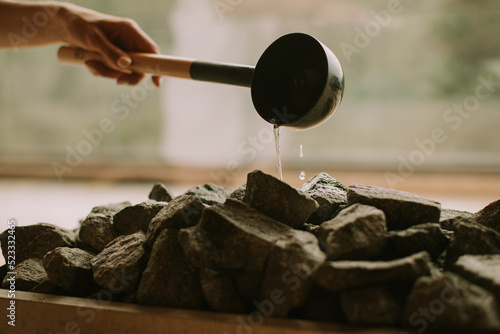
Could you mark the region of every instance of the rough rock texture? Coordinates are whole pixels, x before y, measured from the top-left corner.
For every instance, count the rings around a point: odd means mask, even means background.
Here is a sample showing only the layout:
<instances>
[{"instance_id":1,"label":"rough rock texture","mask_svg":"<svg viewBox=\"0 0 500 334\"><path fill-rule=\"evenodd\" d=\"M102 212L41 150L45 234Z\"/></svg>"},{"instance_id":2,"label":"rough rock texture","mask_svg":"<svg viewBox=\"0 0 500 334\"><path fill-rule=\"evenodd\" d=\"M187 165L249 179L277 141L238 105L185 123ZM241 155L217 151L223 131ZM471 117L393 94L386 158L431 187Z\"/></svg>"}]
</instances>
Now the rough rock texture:
<instances>
[{"instance_id":1,"label":"rough rock texture","mask_svg":"<svg viewBox=\"0 0 500 334\"><path fill-rule=\"evenodd\" d=\"M387 282L413 281L422 276L428 276L432 274L433 268L429 255L425 252L421 252L405 258L391 261L327 261L313 273L313 278L317 284L333 291L343 291L347 289Z\"/></svg>"},{"instance_id":2,"label":"rough rock texture","mask_svg":"<svg viewBox=\"0 0 500 334\"><path fill-rule=\"evenodd\" d=\"M494 230L500 234L500 200L493 202L478 212L475 217L477 223L485 226Z\"/></svg>"},{"instance_id":3,"label":"rough rock texture","mask_svg":"<svg viewBox=\"0 0 500 334\"><path fill-rule=\"evenodd\" d=\"M272 310L272 315L278 317L285 317L294 308L302 305L305 301L313 284L311 274L319 265L323 263L326 257L324 253L320 250L317 239L312 234L301 231L294 231L293 237L280 239L275 242L268 259L259 296L259 301L269 301L274 303Z\"/></svg>"},{"instance_id":4,"label":"rough rock texture","mask_svg":"<svg viewBox=\"0 0 500 334\"><path fill-rule=\"evenodd\" d=\"M148 197L150 200L154 200L160 202L170 202L174 197L169 190L165 185L160 183L156 183L153 187Z\"/></svg>"},{"instance_id":5,"label":"rough rock texture","mask_svg":"<svg viewBox=\"0 0 500 334\"><path fill-rule=\"evenodd\" d=\"M385 212L387 223L388 230L402 230L415 225L429 222L434 223L438 223L440 219L441 206L438 202L421 197L407 192L401 191L369 185L353 184L348 188L347 195L349 205L359 203L374 206Z\"/></svg>"},{"instance_id":6,"label":"rough rock texture","mask_svg":"<svg viewBox=\"0 0 500 334\"><path fill-rule=\"evenodd\" d=\"M469 281L489 291L495 295L498 303L500 303L500 255L464 255L459 258L453 267L452 270Z\"/></svg>"},{"instance_id":7,"label":"rough rock texture","mask_svg":"<svg viewBox=\"0 0 500 334\"><path fill-rule=\"evenodd\" d=\"M484 333L498 333L500 329L500 322L498 318L498 309L494 296L482 288L472 284L460 277L451 273L444 273L443 275L432 277L422 277L417 280L408 298L403 318L405 325L419 333L427 329L433 331Z\"/></svg>"},{"instance_id":8,"label":"rough rock texture","mask_svg":"<svg viewBox=\"0 0 500 334\"><path fill-rule=\"evenodd\" d=\"M105 249L91 260L94 282L116 294L124 292L124 293L131 294L135 292L143 269L147 260L143 246L145 239L144 232L140 231L133 234L118 237L105 247Z\"/></svg>"},{"instance_id":9,"label":"rough rock texture","mask_svg":"<svg viewBox=\"0 0 500 334\"><path fill-rule=\"evenodd\" d=\"M235 190L230 194L229 198L239 200L243 202L246 191L246 183Z\"/></svg>"},{"instance_id":10,"label":"rough rock texture","mask_svg":"<svg viewBox=\"0 0 500 334\"><path fill-rule=\"evenodd\" d=\"M90 214L103 214L108 216L112 216L126 207L133 205L128 201L123 201L125 202L111 203L105 205L97 206L92 209Z\"/></svg>"},{"instance_id":11,"label":"rough rock texture","mask_svg":"<svg viewBox=\"0 0 500 334\"><path fill-rule=\"evenodd\" d=\"M197 269L188 263L178 240L179 229L167 228L162 231L155 242L146 268L143 273L137 292L137 299L139 303L150 305L191 309L201 309L204 304L204 300Z\"/></svg>"},{"instance_id":12,"label":"rough rock texture","mask_svg":"<svg viewBox=\"0 0 500 334\"><path fill-rule=\"evenodd\" d=\"M39 223L39 224L27 226L16 226L15 232L16 250L16 263L20 263L29 258L42 258L48 252L58 247L71 247L75 245L71 237L72 233L51 224L43 223ZM2 252L7 264L8 262L8 243L9 229L0 234L0 243L2 248Z\"/></svg>"},{"instance_id":13,"label":"rough rock texture","mask_svg":"<svg viewBox=\"0 0 500 334\"><path fill-rule=\"evenodd\" d=\"M2 282L2 289L9 289L13 280L15 285L14 291L29 291L36 286L41 283L48 280L47 274L43 266L42 259L38 258L29 258L17 264L12 271L16 273L16 275L11 275L7 273Z\"/></svg>"},{"instance_id":14,"label":"rough rock texture","mask_svg":"<svg viewBox=\"0 0 500 334\"><path fill-rule=\"evenodd\" d=\"M182 195L175 198L166 206L160 210L157 214L151 221L148 228L146 236L146 245L149 251L151 250L156 239L165 228L178 228L176 229L191 227L197 224L205 207L200 198L192 195Z\"/></svg>"},{"instance_id":15,"label":"rough rock texture","mask_svg":"<svg viewBox=\"0 0 500 334\"><path fill-rule=\"evenodd\" d=\"M100 213L90 213L85 219L82 223L81 223L77 241L77 245L82 248L93 252L98 253L102 251L108 243L115 239L119 235L113 225L113 220L112 215Z\"/></svg>"},{"instance_id":16,"label":"rough rock texture","mask_svg":"<svg viewBox=\"0 0 500 334\"><path fill-rule=\"evenodd\" d=\"M454 221L458 219L461 219L472 220L475 218L475 214L469 212L457 210L449 209L442 209L441 211L440 222L441 227L446 230L453 231L454 227Z\"/></svg>"},{"instance_id":17,"label":"rough rock texture","mask_svg":"<svg viewBox=\"0 0 500 334\"><path fill-rule=\"evenodd\" d=\"M269 255L273 248L276 241L287 238L294 240L297 231L286 225L272 219L239 201L228 199L224 205L215 205L205 209L198 225L194 227L181 230L179 234L179 238L189 261L199 267L204 267L212 269L237 269L253 271L260 271L264 269Z\"/></svg>"},{"instance_id":18,"label":"rough rock texture","mask_svg":"<svg viewBox=\"0 0 500 334\"><path fill-rule=\"evenodd\" d=\"M224 203L227 198L229 198L231 191L224 187L218 185L212 184L203 184L205 185L200 185L191 189L184 193L184 195L193 195L199 197L203 203L209 205L220 204Z\"/></svg>"},{"instance_id":19,"label":"rough rock texture","mask_svg":"<svg viewBox=\"0 0 500 334\"><path fill-rule=\"evenodd\" d=\"M374 207L360 204L355 204L344 209L334 218L321 224L317 235L328 255L328 260L363 260L372 258L378 255L383 249L385 244L386 222L384 212Z\"/></svg>"},{"instance_id":20,"label":"rough rock texture","mask_svg":"<svg viewBox=\"0 0 500 334\"><path fill-rule=\"evenodd\" d=\"M168 205L166 202L158 202L153 200L149 200L133 206L126 207L113 216L113 225L118 232L123 235L132 234L141 231L146 232L151 221L161 209Z\"/></svg>"},{"instance_id":21,"label":"rough rock texture","mask_svg":"<svg viewBox=\"0 0 500 334\"><path fill-rule=\"evenodd\" d=\"M341 301L342 309L349 323L363 325L378 325L395 326L400 324L404 306L405 295L397 292L392 286L382 284L373 286L359 288L345 291L341 293Z\"/></svg>"},{"instance_id":22,"label":"rough rock texture","mask_svg":"<svg viewBox=\"0 0 500 334\"><path fill-rule=\"evenodd\" d=\"M446 266L447 268L451 267L456 260L461 256L466 254L475 255L500 254L500 233L479 224L474 224L464 220L461 220L456 223L454 227L454 235L452 239L446 255Z\"/></svg>"},{"instance_id":23,"label":"rough rock texture","mask_svg":"<svg viewBox=\"0 0 500 334\"><path fill-rule=\"evenodd\" d=\"M314 199L319 204L319 208L310 216L307 222L309 223L318 225L334 217L334 216L342 206L347 204L347 187L326 173L320 173L310 179L299 188L300 191Z\"/></svg>"},{"instance_id":24,"label":"rough rock texture","mask_svg":"<svg viewBox=\"0 0 500 334\"><path fill-rule=\"evenodd\" d=\"M391 231L387 233L386 240L386 247L383 253L383 257L392 259L406 256L423 251L427 251L433 260L436 260L443 252L449 244L449 239L443 232L438 223L427 223L416 225L406 230L398 231Z\"/></svg>"},{"instance_id":25,"label":"rough rock texture","mask_svg":"<svg viewBox=\"0 0 500 334\"><path fill-rule=\"evenodd\" d=\"M248 174L244 202L272 218L285 224L295 228L306 222L311 215L319 208L319 204L315 200L301 192L297 189L272 176L257 170Z\"/></svg>"},{"instance_id":26,"label":"rough rock texture","mask_svg":"<svg viewBox=\"0 0 500 334\"><path fill-rule=\"evenodd\" d=\"M240 296L234 280L231 274L225 271L217 271L205 268L201 268L199 272L201 287L204 297L209 307L213 310L226 313L246 313L247 309L244 302Z\"/></svg>"},{"instance_id":27,"label":"rough rock texture","mask_svg":"<svg viewBox=\"0 0 500 334\"><path fill-rule=\"evenodd\" d=\"M76 296L80 296L84 297L89 295L96 290L96 286L93 281L93 277L91 260L95 255L77 248L59 247L45 254L43 261L43 265L47 273L49 281L55 285Z\"/></svg>"}]
</instances>

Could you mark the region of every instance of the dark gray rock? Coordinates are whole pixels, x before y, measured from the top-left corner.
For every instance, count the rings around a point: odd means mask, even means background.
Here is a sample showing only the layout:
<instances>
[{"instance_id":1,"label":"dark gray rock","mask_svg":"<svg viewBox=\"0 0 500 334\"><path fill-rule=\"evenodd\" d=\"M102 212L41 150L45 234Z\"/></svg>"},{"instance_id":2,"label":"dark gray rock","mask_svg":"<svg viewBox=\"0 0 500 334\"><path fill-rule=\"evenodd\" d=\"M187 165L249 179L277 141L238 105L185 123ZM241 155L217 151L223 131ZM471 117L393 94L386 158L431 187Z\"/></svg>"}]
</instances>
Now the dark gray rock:
<instances>
[{"instance_id":1,"label":"dark gray rock","mask_svg":"<svg viewBox=\"0 0 500 334\"><path fill-rule=\"evenodd\" d=\"M382 257L386 259L393 259L408 256L412 254L424 251L427 251L433 260L437 260L449 244L449 237L443 233L443 231L438 223L427 223L425 224L416 225L406 230L398 231L391 231L387 233L386 240L386 247L383 253Z\"/></svg>"},{"instance_id":2,"label":"dark gray rock","mask_svg":"<svg viewBox=\"0 0 500 334\"><path fill-rule=\"evenodd\" d=\"M77 246L81 248L95 253L99 253L104 249L106 245L119 236L113 224L113 218L110 214L96 213L90 213L81 224L78 237L76 240Z\"/></svg>"},{"instance_id":3,"label":"dark gray rock","mask_svg":"<svg viewBox=\"0 0 500 334\"><path fill-rule=\"evenodd\" d=\"M36 286L41 283L48 280L47 274L44 269L42 259L38 258L29 258L15 265L15 267L10 272L17 273L14 275L7 273L2 282L2 288L4 289L16 291L29 291ZM12 290L11 287L12 282L14 287Z\"/></svg>"},{"instance_id":4,"label":"dark gray rock","mask_svg":"<svg viewBox=\"0 0 500 334\"><path fill-rule=\"evenodd\" d=\"M411 193L370 185L353 184L348 188L347 195L349 205L359 203L373 206L385 212L388 230L403 230L412 226L429 222L434 223L438 223L440 219L441 206L438 202L421 197Z\"/></svg>"},{"instance_id":5,"label":"dark gray rock","mask_svg":"<svg viewBox=\"0 0 500 334\"><path fill-rule=\"evenodd\" d=\"M493 202L475 214L475 219L477 223L492 229L499 233L500 233L500 200Z\"/></svg>"},{"instance_id":6,"label":"dark gray rock","mask_svg":"<svg viewBox=\"0 0 500 334\"><path fill-rule=\"evenodd\" d=\"M198 225L192 228L184 229L179 232L179 238L189 261L198 267L204 267L212 269L236 269L252 271L262 271L265 267L269 255L278 240L285 239L292 241L297 238L297 231L288 226L270 218L259 211L250 207L239 201L228 199L224 205L215 205L205 209Z\"/></svg>"},{"instance_id":7,"label":"dark gray rock","mask_svg":"<svg viewBox=\"0 0 500 334\"><path fill-rule=\"evenodd\" d=\"M465 220L457 221L454 227L454 235L447 250L446 259L446 268L450 268L461 255L477 255L500 254L500 233L479 224L475 224Z\"/></svg>"},{"instance_id":8,"label":"dark gray rock","mask_svg":"<svg viewBox=\"0 0 500 334\"><path fill-rule=\"evenodd\" d=\"M147 258L143 246L145 239L144 232L140 231L133 234L118 237L105 247L103 251L96 256L91 260L94 282L116 294L124 293L129 294L133 294L136 290L142 272L147 261Z\"/></svg>"},{"instance_id":9,"label":"dark gray rock","mask_svg":"<svg viewBox=\"0 0 500 334\"><path fill-rule=\"evenodd\" d=\"M497 302L500 303L500 255L465 255L460 257L454 265L452 270L469 281L489 291L496 296Z\"/></svg>"},{"instance_id":10,"label":"dark gray rock","mask_svg":"<svg viewBox=\"0 0 500 334\"><path fill-rule=\"evenodd\" d=\"M318 209L319 205L315 200L299 191L299 190L272 176L257 170L248 174L244 202L272 218L285 224L295 228L305 223L312 214Z\"/></svg>"},{"instance_id":11,"label":"dark gray rock","mask_svg":"<svg viewBox=\"0 0 500 334\"><path fill-rule=\"evenodd\" d=\"M26 226L16 226L15 232L16 250L16 263L20 263L29 258L38 258L42 259L46 253L58 247L73 247L74 243L72 239L72 233L51 224L43 223ZM6 263L8 263L8 243L9 229L0 234L0 243L2 248L2 252Z\"/></svg>"},{"instance_id":12,"label":"dark gray rock","mask_svg":"<svg viewBox=\"0 0 500 334\"><path fill-rule=\"evenodd\" d=\"M77 248L59 247L45 254L43 261L43 265L47 273L49 281L55 285L60 287L75 296L85 297L96 291L96 286L93 279L91 260L95 255Z\"/></svg>"},{"instance_id":13,"label":"dark gray rock","mask_svg":"<svg viewBox=\"0 0 500 334\"><path fill-rule=\"evenodd\" d=\"M235 190L230 194L229 198L242 201L244 200L244 198L246 191L246 183Z\"/></svg>"},{"instance_id":14,"label":"dark gray rock","mask_svg":"<svg viewBox=\"0 0 500 334\"><path fill-rule=\"evenodd\" d=\"M428 276L432 274L433 268L429 255L425 252L421 252L408 257L391 261L327 261L313 273L313 278L316 283L332 291L342 291L353 288L389 282L413 281L422 276Z\"/></svg>"},{"instance_id":15,"label":"dark gray rock","mask_svg":"<svg viewBox=\"0 0 500 334\"><path fill-rule=\"evenodd\" d=\"M167 187L163 184L159 183L156 183L153 187L151 191L148 196L149 200L154 200L160 202L170 202L174 197Z\"/></svg>"},{"instance_id":16,"label":"dark gray rock","mask_svg":"<svg viewBox=\"0 0 500 334\"><path fill-rule=\"evenodd\" d=\"M347 187L326 173L320 173L310 179L299 188L300 191L314 199L319 204L319 208L310 216L307 222L309 223L318 225L334 217L335 214L338 213L340 208L347 204Z\"/></svg>"},{"instance_id":17,"label":"dark gray rock","mask_svg":"<svg viewBox=\"0 0 500 334\"><path fill-rule=\"evenodd\" d=\"M454 229L454 222L458 219L465 219L470 220L474 219L475 215L475 214L469 212L457 210L449 209L442 209L441 212L440 220L440 224L442 228L449 231L453 231Z\"/></svg>"},{"instance_id":18,"label":"dark gray rock","mask_svg":"<svg viewBox=\"0 0 500 334\"><path fill-rule=\"evenodd\" d=\"M325 322L331 322L344 323L347 321L341 306L340 297L340 293L336 292L330 291L314 283L307 298L302 306L293 310L289 316L290 318L299 319L304 319Z\"/></svg>"},{"instance_id":19,"label":"dark gray rock","mask_svg":"<svg viewBox=\"0 0 500 334\"><path fill-rule=\"evenodd\" d=\"M178 241L179 229L167 228L162 231L155 242L146 268L143 273L137 292L137 300L141 304L179 308L194 309L198 309L202 308L204 304L204 300L197 269L188 263L184 254L183 250Z\"/></svg>"},{"instance_id":20,"label":"dark gray rock","mask_svg":"<svg viewBox=\"0 0 500 334\"><path fill-rule=\"evenodd\" d=\"M123 209L127 207L133 205L128 201L123 201L125 202L114 203L110 203L105 205L97 206L92 209L90 214L103 214L108 216L112 216Z\"/></svg>"},{"instance_id":21,"label":"dark gray rock","mask_svg":"<svg viewBox=\"0 0 500 334\"><path fill-rule=\"evenodd\" d=\"M153 200L149 200L133 206L129 206L116 213L113 217L113 225L118 232L123 235L133 234L139 231L147 232L150 222L160 210L168 205L166 202L158 202Z\"/></svg>"},{"instance_id":22,"label":"dark gray rock","mask_svg":"<svg viewBox=\"0 0 500 334\"><path fill-rule=\"evenodd\" d=\"M341 293L341 301L342 309L349 323L360 325L374 325L395 326L400 325L406 297L411 287L403 286L402 289L397 286L395 287L391 285L380 284L375 286L363 287L345 291ZM403 294L401 290L405 290Z\"/></svg>"},{"instance_id":23,"label":"dark gray rock","mask_svg":"<svg viewBox=\"0 0 500 334\"><path fill-rule=\"evenodd\" d=\"M323 240L322 244L327 254L329 260L366 260L375 257L384 249L386 230L386 222L384 212L374 207L360 204L355 204L343 210L334 218L321 224L317 235L319 239Z\"/></svg>"},{"instance_id":24,"label":"dark gray rock","mask_svg":"<svg viewBox=\"0 0 500 334\"><path fill-rule=\"evenodd\" d=\"M246 313L247 309L244 302L240 296L234 280L231 274L226 271L217 271L205 268L201 268L199 272L201 287L204 297L209 307L213 310L226 313Z\"/></svg>"},{"instance_id":25,"label":"dark gray rock","mask_svg":"<svg viewBox=\"0 0 500 334\"><path fill-rule=\"evenodd\" d=\"M293 309L302 305L305 301L309 293L313 283L311 276L312 273L326 258L325 254L321 251L317 240L314 235L301 231L294 231L293 237L280 239L275 242L268 259L258 299L262 303L266 302L268 305L267 311L275 317L285 317Z\"/></svg>"},{"instance_id":26,"label":"dark gray rock","mask_svg":"<svg viewBox=\"0 0 500 334\"><path fill-rule=\"evenodd\" d=\"M231 274L235 283L238 293L245 301L251 302L258 299L258 297L263 278L263 271L234 270L232 269Z\"/></svg>"},{"instance_id":27,"label":"dark gray rock","mask_svg":"<svg viewBox=\"0 0 500 334\"><path fill-rule=\"evenodd\" d=\"M211 205L224 203L227 198L231 195L231 191L225 187L213 184L203 184L205 185L200 185L191 189L184 193L184 195L191 195L198 196L204 204Z\"/></svg>"},{"instance_id":28,"label":"dark gray rock","mask_svg":"<svg viewBox=\"0 0 500 334\"><path fill-rule=\"evenodd\" d=\"M417 280L407 300L407 304L404 312L403 321L406 326L420 333L427 330L434 331L482 333L498 333L500 329L500 322L498 318L498 308L494 297L481 287L477 286L454 274L447 272L440 276L432 277L422 277Z\"/></svg>"},{"instance_id":29,"label":"dark gray rock","mask_svg":"<svg viewBox=\"0 0 500 334\"><path fill-rule=\"evenodd\" d=\"M151 250L156 239L165 228L173 228L180 229L195 226L201 217L201 214L205 207L200 198L192 195L182 195L175 198L166 206L160 210L150 223L146 235L146 242L145 244L149 250Z\"/></svg>"}]
</instances>

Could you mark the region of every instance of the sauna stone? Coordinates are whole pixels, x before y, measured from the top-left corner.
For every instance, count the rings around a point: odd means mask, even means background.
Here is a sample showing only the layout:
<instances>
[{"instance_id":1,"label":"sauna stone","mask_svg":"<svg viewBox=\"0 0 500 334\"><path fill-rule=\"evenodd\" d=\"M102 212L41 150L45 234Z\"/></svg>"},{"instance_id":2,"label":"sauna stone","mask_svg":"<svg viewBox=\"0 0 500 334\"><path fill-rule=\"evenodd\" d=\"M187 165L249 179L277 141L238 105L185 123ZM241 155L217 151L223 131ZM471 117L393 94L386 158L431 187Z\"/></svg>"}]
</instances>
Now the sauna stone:
<instances>
[{"instance_id":1,"label":"sauna stone","mask_svg":"<svg viewBox=\"0 0 500 334\"><path fill-rule=\"evenodd\" d=\"M257 170L248 174L244 202L250 206L260 211L269 217L295 228L305 223L312 214L319 208L319 204L309 196L303 193L296 188L268 174Z\"/></svg>"},{"instance_id":2,"label":"sauna stone","mask_svg":"<svg viewBox=\"0 0 500 334\"><path fill-rule=\"evenodd\" d=\"M334 218L321 224L317 235L326 251L328 255L328 260L365 260L377 256L383 249L385 244L386 224L384 212L374 207L360 204L355 204L343 210Z\"/></svg>"},{"instance_id":3,"label":"sauna stone","mask_svg":"<svg viewBox=\"0 0 500 334\"><path fill-rule=\"evenodd\" d=\"M391 261L327 261L314 272L312 277L316 283L332 291L342 291L353 288L371 285L378 283L407 281L411 282L422 276L430 276L434 270L429 255L425 252L421 252L408 257Z\"/></svg>"},{"instance_id":4,"label":"sauna stone","mask_svg":"<svg viewBox=\"0 0 500 334\"><path fill-rule=\"evenodd\" d=\"M500 233L500 200L493 202L478 212L475 217L477 223L492 229L499 233Z\"/></svg>"},{"instance_id":5,"label":"sauna stone","mask_svg":"<svg viewBox=\"0 0 500 334\"><path fill-rule=\"evenodd\" d=\"M406 307L403 316L405 326L418 332L430 331L454 333L458 332L483 333L498 333L500 329L499 313L497 304L493 295L484 289L471 283L457 275L446 272L442 275L431 277L421 277L416 281L408 298Z\"/></svg>"},{"instance_id":6,"label":"sauna stone","mask_svg":"<svg viewBox=\"0 0 500 334\"><path fill-rule=\"evenodd\" d=\"M94 281L114 294L132 294L136 291L138 283L147 260L143 245L145 240L144 232L140 231L133 234L120 236L107 245L102 252L95 256L91 261Z\"/></svg>"},{"instance_id":7,"label":"sauna stone","mask_svg":"<svg viewBox=\"0 0 500 334\"><path fill-rule=\"evenodd\" d=\"M452 266L459 257L463 255L477 255L500 254L500 234L494 230L479 224L472 223L466 220L459 220L454 226L454 233L450 245L447 250L446 259L446 266L448 267Z\"/></svg>"},{"instance_id":8,"label":"sauna stone","mask_svg":"<svg viewBox=\"0 0 500 334\"><path fill-rule=\"evenodd\" d=\"M266 301L270 313L276 317L285 317L293 309L302 305L305 301L311 289L313 283L311 275L314 270L325 261L326 256L321 250L315 236L307 232L294 230L293 237L287 238L281 238L274 242L264 273L263 280L259 295L259 301Z\"/></svg>"},{"instance_id":9,"label":"sauna stone","mask_svg":"<svg viewBox=\"0 0 500 334\"><path fill-rule=\"evenodd\" d=\"M43 265L47 273L50 282L70 293L71 295L85 297L89 295L96 290L96 286L93 281L93 277L91 260L95 255L77 248L59 247L45 254L43 261Z\"/></svg>"},{"instance_id":10,"label":"sauna stone","mask_svg":"<svg viewBox=\"0 0 500 334\"><path fill-rule=\"evenodd\" d=\"M120 234L125 235L134 233L140 231L146 232L151 221L161 209L168 205L166 202L158 202L153 200L149 200L133 206L129 206L116 213L113 217L113 224L115 228Z\"/></svg>"},{"instance_id":11,"label":"sauna stone","mask_svg":"<svg viewBox=\"0 0 500 334\"><path fill-rule=\"evenodd\" d=\"M419 196L411 193L370 185L352 184L347 191L347 196L349 205L359 203L376 207L385 213L387 221L387 226L389 230L403 230L412 226L425 223L438 223L440 219L441 207L440 203Z\"/></svg>"},{"instance_id":12,"label":"sauna stone","mask_svg":"<svg viewBox=\"0 0 500 334\"><path fill-rule=\"evenodd\" d=\"M148 196L149 200L154 200L160 202L170 202L174 197L167 187L163 184L159 183L156 183L153 187L151 191Z\"/></svg>"},{"instance_id":13,"label":"sauna stone","mask_svg":"<svg viewBox=\"0 0 500 334\"><path fill-rule=\"evenodd\" d=\"M74 240L72 240L73 233L50 224L42 223L33 225L25 226L16 226L15 232L16 250L15 258L16 263L20 263L29 258L42 258L48 252L58 247L74 247ZM6 263L8 263L8 243L9 229L0 234L0 243L2 248L2 252Z\"/></svg>"},{"instance_id":14,"label":"sauna stone","mask_svg":"<svg viewBox=\"0 0 500 334\"><path fill-rule=\"evenodd\" d=\"M227 198L231 195L231 191L225 187L213 184L204 184L193 188L185 192L184 195L193 195L199 197L203 203L209 205L220 204L224 203Z\"/></svg>"},{"instance_id":15,"label":"sauna stone","mask_svg":"<svg viewBox=\"0 0 500 334\"><path fill-rule=\"evenodd\" d=\"M464 278L473 283L484 288L492 293L496 296L497 302L500 302L500 255L465 255L460 257L454 265L452 270Z\"/></svg>"},{"instance_id":16,"label":"sauna stone","mask_svg":"<svg viewBox=\"0 0 500 334\"><path fill-rule=\"evenodd\" d=\"M48 280L47 274L44 268L42 259L38 258L29 258L17 264L11 272L16 272L16 275L12 275L8 273L4 278L2 282L2 288L9 290L11 283L12 279L14 279L15 285L15 290L22 291L29 291L36 286L41 283Z\"/></svg>"},{"instance_id":17,"label":"sauna stone","mask_svg":"<svg viewBox=\"0 0 500 334\"><path fill-rule=\"evenodd\" d=\"M127 207L132 205L131 202L127 201L122 201L124 202L110 203L94 207L92 209L90 213L91 214L95 213L102 214L109 216L112 216L123 209Z\"/></svg>"},{"instance_id":18,"label":"sauna stone","mask_svg":"<svg viewBox=\"0 0 500 334\"><path fill-rule=\"evenodd\" d=\"M150 251L159 234L166 228L173 228L180 229L195 226L201 217L201 214L205 207L200 198L193 195L182 195L173 199L167 206L163 207L151 221L146 234L146 245Z\"/></svg>"},{"instance_id":19,"label":"sauna stone","mask_svg":"<svg viewBox=\"0 0 500 334\"><path fill-rule=\"evenodd\" d=\"M77 246L84 249L97 253L101 252L106 246L109 243L119 235L113 224L113 217L110 215L102 213L90 213L85 219L82 223L81 223L77 240Z\"/></svg>"},{"instance_id":20,"label":"sauna stone","mask_svg":"<svg viewBox=\"0 0 500 334\"><path fill-rule=\"evenodd\" d=\"M310 216L307 222L309 223L318 225L334 217L336 213L338 213L340 208L347 204L347 187L326 173L323 172L318 174L310 179L299 188L300 191L314 199L319 205L318 209Z\"/></svg>"},{"instance_id":21,"label":"sauna stone","mask_svg":"<svg viewBox=\"0 0 500 334\"><path fill-rule=\"evenodd\" d=\"M197 268L188 263L178 239L179 229L167 228L160 233L153 246L150 257L141 279L137 292L137 299L140 304L191 309L202 309L204 305L204 299Z\"/></svg>"},{"instance_id":22,"label":"sauna stone","mask_svg":"<svg viewBox=\"0 0 500 334\"><path fill-rule=\"evenodd\" d=\"M427 223L413 226L405 230L388 232L386 238L386 247L384 251L384 256L391 258L402 257L423 251L427 251L433 260L436 260L443 252L449 244L449 237L444 233L439 224L435 223Z\"/></svg>"}]
</instances>

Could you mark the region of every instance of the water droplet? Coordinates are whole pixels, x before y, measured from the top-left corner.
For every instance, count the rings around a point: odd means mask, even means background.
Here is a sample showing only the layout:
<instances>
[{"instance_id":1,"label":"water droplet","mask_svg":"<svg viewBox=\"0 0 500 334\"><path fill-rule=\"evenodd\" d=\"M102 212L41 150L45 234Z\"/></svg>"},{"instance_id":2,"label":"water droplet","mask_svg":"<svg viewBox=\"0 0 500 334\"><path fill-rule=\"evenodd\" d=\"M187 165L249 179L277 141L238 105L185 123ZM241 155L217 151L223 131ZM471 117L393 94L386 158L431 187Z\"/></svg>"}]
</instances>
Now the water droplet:
<instances>
[{"instance_id":1,"label":"water droplet","mask_svg":"<svg viewBox=\"0 0 500 334\"><path fill-rule=\"evenodd\" d=\"M300 153L299 154L302 159L303 156L303 148L301 143L300 148Z\"/></svg>"},{"instance_id":2,"label":"water droplet","mask_svg":"<svg viewBox=\"0 0 500 334\"><path fill-rule=\"evenodd\" d=\"M301 171L299 175L300 180L305 180L306 175L305 171Z\"/></svg>"}]
</instances>

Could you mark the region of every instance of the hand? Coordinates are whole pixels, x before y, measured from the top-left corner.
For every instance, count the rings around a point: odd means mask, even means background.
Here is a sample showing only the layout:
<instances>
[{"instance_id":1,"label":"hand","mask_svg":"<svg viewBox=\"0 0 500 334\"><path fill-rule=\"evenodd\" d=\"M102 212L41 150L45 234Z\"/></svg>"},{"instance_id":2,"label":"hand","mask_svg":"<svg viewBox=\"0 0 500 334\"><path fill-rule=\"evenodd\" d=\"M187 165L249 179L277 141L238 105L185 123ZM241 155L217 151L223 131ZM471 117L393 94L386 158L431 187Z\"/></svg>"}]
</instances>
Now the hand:
<instances>
[{"instance_id":1,"label":"hand","mask_svg":"<svg viewBox=\"0 0 500 334\"><path fill-rule=\"evenodd\" d=\"M159 49L155 42L141 29L135 21L104 14L70 4L66 4L61 11L61 16L64 28L62 39L71 46L101 53L106 62L89 61L85 64L93 74L100 76L116 79L118 84L136 85L144 78L145 74L133 73L126 68L131 64L131 60L124 51L154 53L159 53ZM153 75L152 80L156 87L160 87L160 77Z\"/></svg>"}]
</instances>

